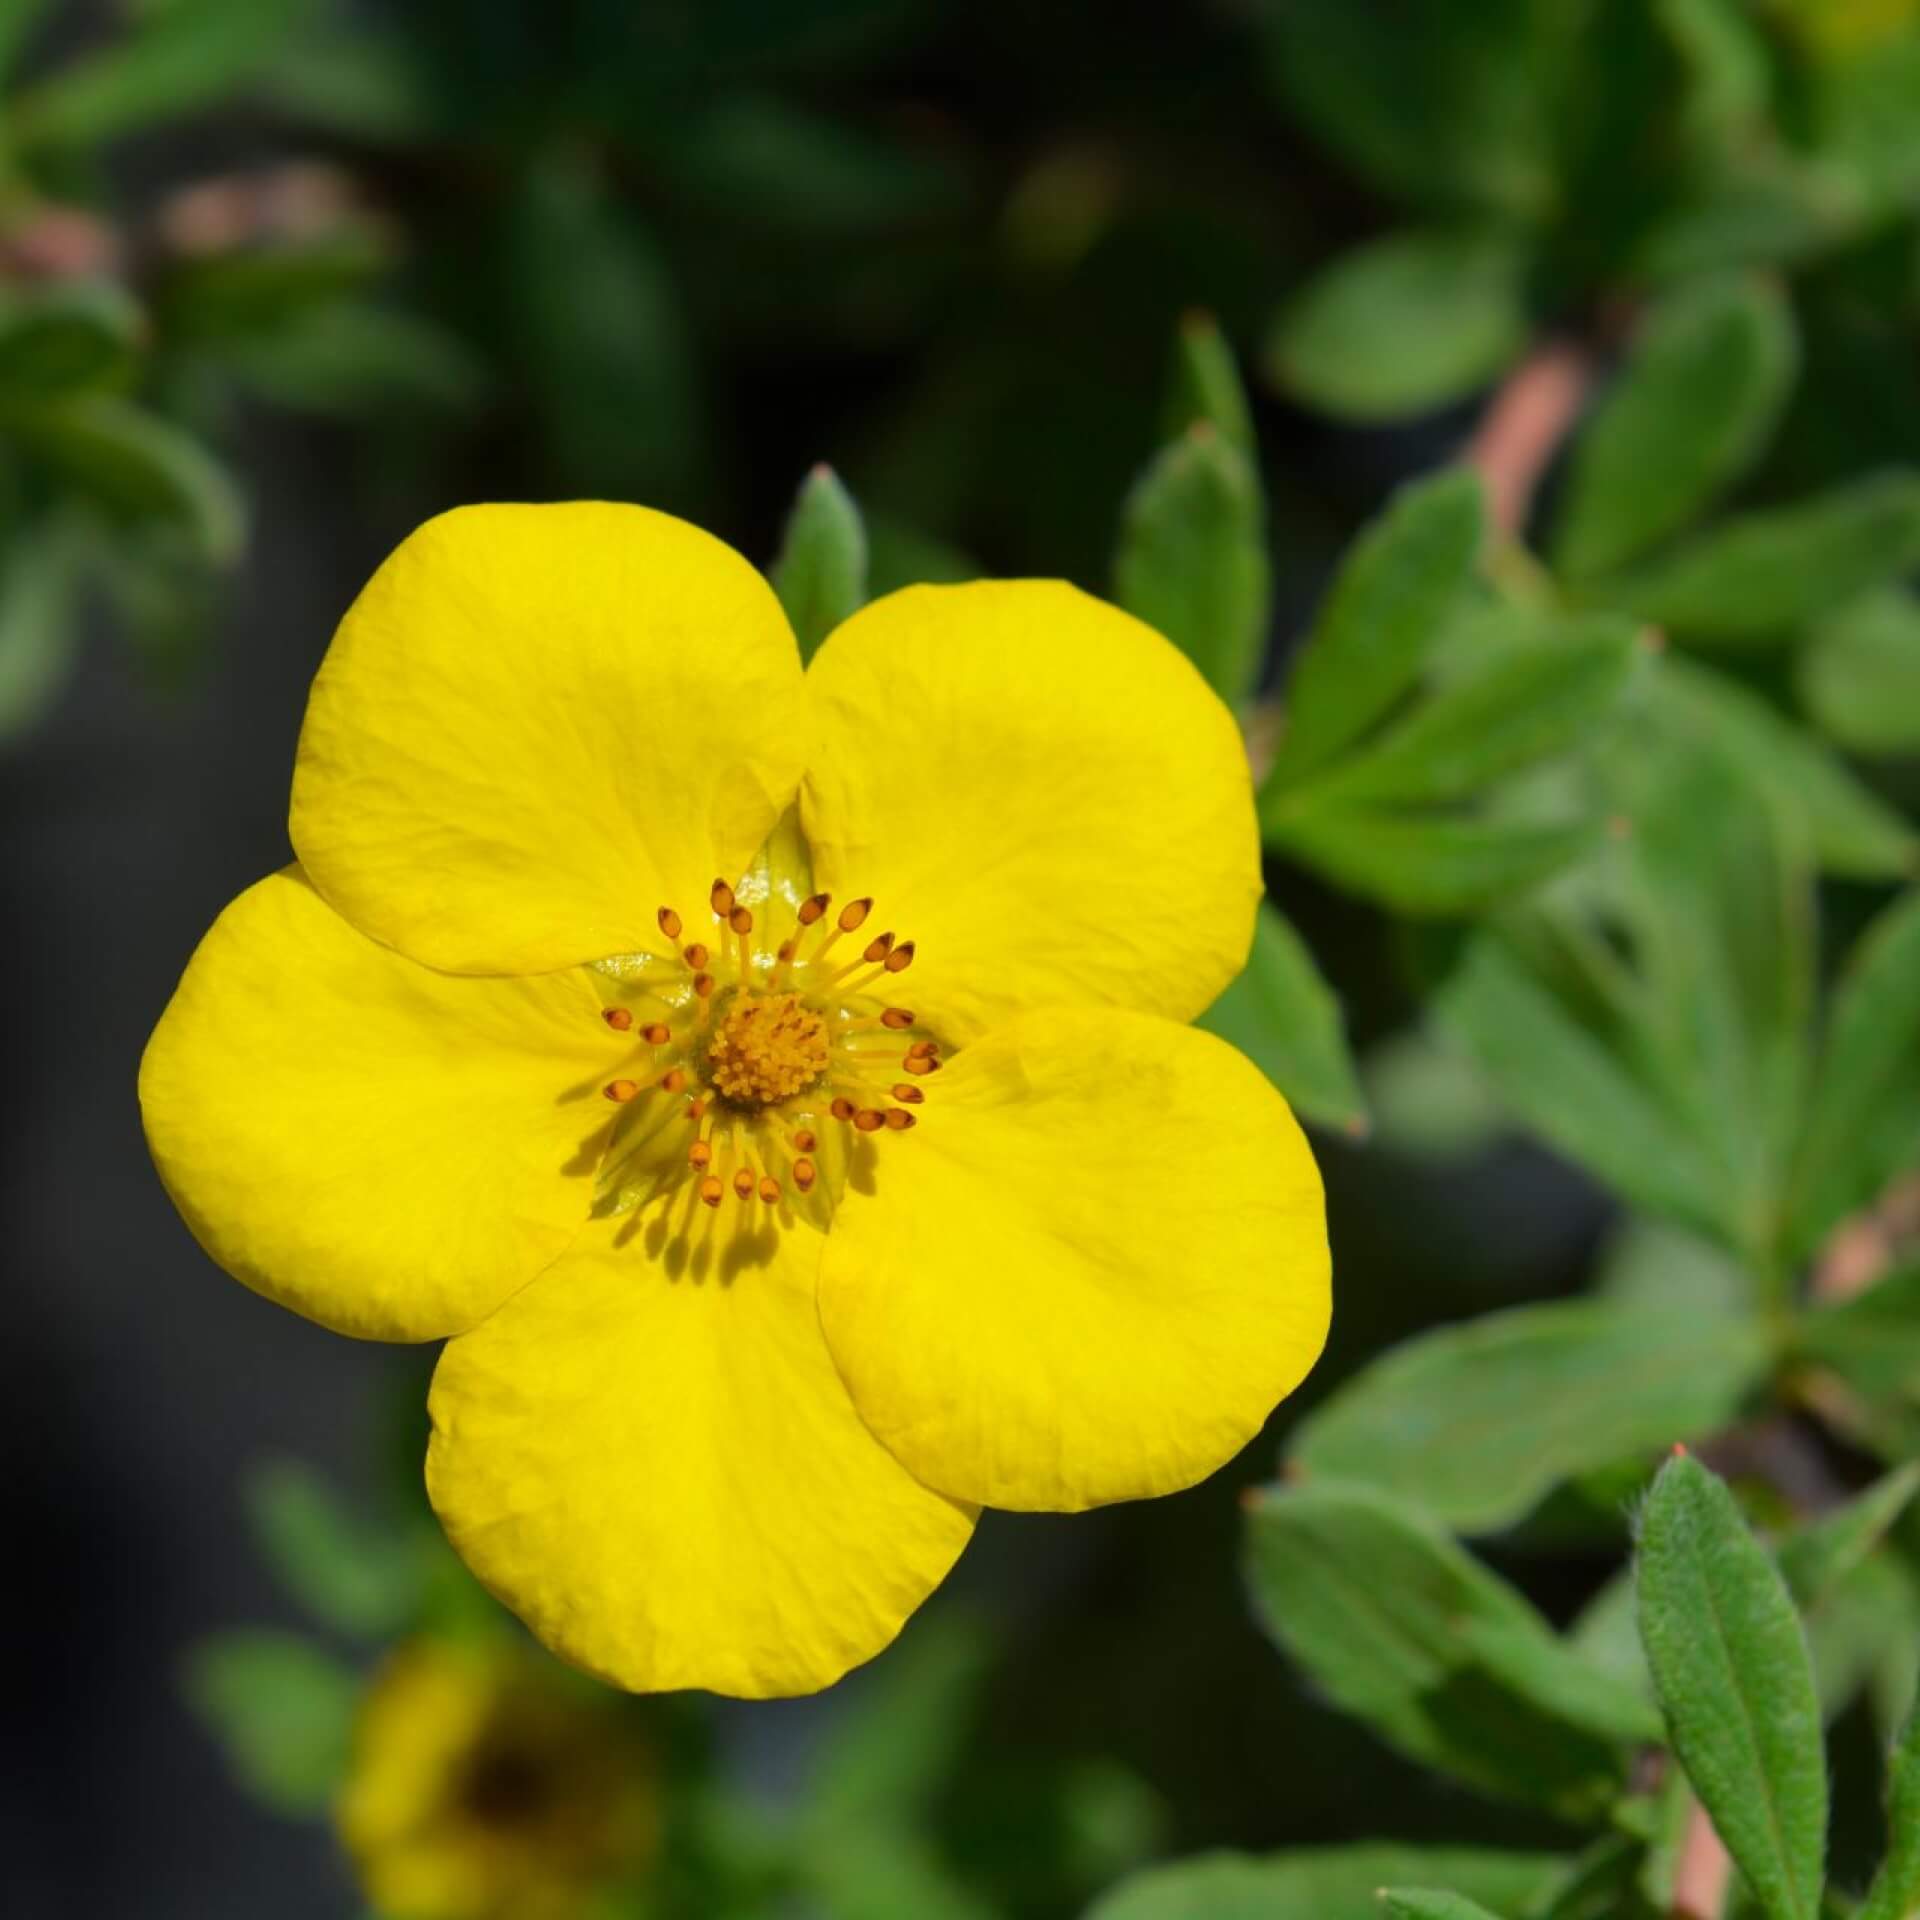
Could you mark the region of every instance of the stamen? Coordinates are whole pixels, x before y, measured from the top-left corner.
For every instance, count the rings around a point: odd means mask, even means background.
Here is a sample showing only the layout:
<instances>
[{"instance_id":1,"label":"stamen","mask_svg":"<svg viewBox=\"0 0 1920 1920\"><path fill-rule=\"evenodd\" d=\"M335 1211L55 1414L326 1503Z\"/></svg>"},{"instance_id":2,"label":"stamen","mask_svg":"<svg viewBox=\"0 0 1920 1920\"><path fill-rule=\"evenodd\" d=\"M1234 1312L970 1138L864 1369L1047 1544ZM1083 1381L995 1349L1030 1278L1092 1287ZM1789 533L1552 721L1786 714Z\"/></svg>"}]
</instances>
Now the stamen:
<instances>
[{"instance_id":1,"label":"stamen","mask_svg":"<svg viewBox=\"0 0 1920 1920\"><path fill-rule=\"evenodd\" d=\"M633 1016L630 1010L623 1007L610 1007L603 1010L603 1018L609 1027L618 1032L627 1032L633 1026Z\"/></svg>"},{"instance_id":2,"label":"stamen","mask_svg":"<svg viewBox=\"0 0 1920 1920\"><path fill-rule=\"evenodd\" d=\"M879 1130L887 1123L887 1114L877 1109L863 1109L856 1112L853 1117L854 1124L859 1131L872 1133Z\"/></svg>"},{"instance_id":3,"label":"stamen","mask_svg":"<svg viewBox=\"0 0 1920 1920\"><path fill-rule=\"evenodd\" d=\"M921 1088L907 1083L893 1085L891 1092L895 1099L910 1105L917 1105L924 1102L925 1094Z\"/></svg>"},{"instance_id":4,"label":"stamen","mask_svg":"<svg viewBox=\"0 0 1920 1920\"><path fill-rule=\"evenodd\" d=\"M658 909L656 917L661 930L670 942L677 942L682 930L682 923L679 914L669 906L663 906Z\"/></svg>"},{"instance_id":5,"label":"stamen","mask_svg":"<svg viewBox=\"0 0 1920 1920\"><path fill-rule=\"evenodd\" d=\"M810 896L802 902L797 911L798 924L803 928L812 926L823 917L831 901L830 893L821 892Z\"/></svg>"},{"instance_id":6,"label":"stamen","mask_svg":"<svg viewBox=\"0 0 1920 1920\"><path fill-rule=\"evenodd\" d=\"M618 1079L606 1085L603 1090L604 1095L608 1100L617 1104L623 1104L635 1098L642 1089L638 1083L627 1079Z\"/></svg>"},{"instance_id":7,"label":"stamen","mask_svg":"<svg viewBox=\"0 0 1920 1920\"><path fill-rule=\"evenodd\" d=\"M830 1111L833 1117L842 1121L851 1121L855 1116L856 1109L853 1101L843 1096L838 1096L831 1101Z\"/></svg>"},{"instance_id":8,"label":"stamen","mask_svg":"<svg viewBox=\"0 0 1920 1920\"><path fill-rule=\"evenodd\" d=\"M743 985L751 981L752 965L749 937L754 925L753 915L746 907L735 906L728 917L728 923L738 940L739 974Z\"/></svg>"},{"instance_id":9,"label":"stamen","mask_svg":"<svg viewBox=\"0 0 1920 1920\"><path fill-rule=\"evenodd\" d=\"M758 1189L760 1197L764 1203L770 1206L778 1204L782 1196L782 1190L779 1182L771 1176L762 1176Z\"/></svg>"},{"instance_id":10,"label":"stamen","mask_svg":"<svg viewBox=\"0 0 1920 1920\"><path fill-rule=\"evenodd\" d=\"M890 974L897 974L905 971L912 963L916 949L915 942L910 939L891 950L887 955L884 962L885 971Z\"/></svg>"},{"instance_id":11,"label":"stamen","mask_svg":"<svg viewBox=\"0 0 1920 1920\"><path fill-rule=\"evenodd\" d=\"M735 904L735 896L732 887L722 879L717 878L710 889L710 905L715 916L724 921L731 915Z\"/></svg>"},{"instance_id":12,"label":"stamen","mask_svg":"<svg viewBox=\"0 0 1920 1920\"><path fill-rule=\"evenodd\" d=\"M911 1010L895 1007L890 1007L882 1011L880 1018L881 1025L891 1029L900 1030L911 1028L915 1023L915 1015Z\"/></svg>"},{"instance_id":13,"label":"stamen","mask_svg":"<svg viewBox=\"0 0 1920 1920\"><path fill-rule=\"evenodd\" d=\"M696 942L688 945L683 949L682 957L689 968L697 972L705 968L709 959L709 949L702 943Z\"/></svg>"},{"instance_id":14,"label":"stamen","mask_svg":"<svg viewBox=\"0 0 1920 1920\"><path fill-rule=\"evenodd\" d=\"M886 1110L883 1117L885 1124L890 1130L902 1131L912 1128L916 1123L916 1116L905 1108L895 1107Z\"/></svg>"},{"instance_id":15,"label":"stamen","mask_svg":"<svg viewBox=\"0 0 1920 1920\"><path fill-rule=\"evenodd\" d=\"M732 1182L736 1195L743 1201L751 1200L756 1190L756 1179L749 1167L743 1165L735 1171Z\"/></svg>"},{"instance_id":16,"label":"stamen","mask_svg":"<svg viewBox=\"0 0 1920 1920\"><path fill-rule=\"evenodd\" d=\"M684 1069L676 1068L669 1071L659 1083L669 1094L677 1094L684 1090L688 1083L688 1073Z\"/></svg>"},{"instance_id":17,"label":"stamen","mask_svg":"<svg viewBox=\"0 0 1920 1920\"><path fill-rule=\"evenodd\" d=\"M817 1137L811 1129L801 1128L792 1135L792 1145L797 1152L804 1155L812 1153L817 1145Z\"/></svg>"},{"instance_id":18,"label":"stamen","mask_svg":"<svg viewBox=\"0 0 1920 1920\"><path fill-rule=\"evenodd\" d=\"M711 1208L718 1208L724 1191L723 1185L719 1178L710 1174L699 1183L699 1199Z\"/></svg>"},{"instance_id":19,"label":"stamen","mask_svg":"<svg viewBox=\"0 0 1920 1920\"><path fill-rule=\"evenodd\" d=\"M656 1047L666 1045L672 1038L671 1029L664 1023L656 1022L648 1025L641 1032L641 1037L648 1045Z\"/></svg>"},{"instance_id":20,"label":"stamen","mask_svg":"<svg viewBox=\"0 0 1920 1920\"><path fill-rule=\"evenodd\" d=\"M811 1191L816 1179L816 1170L813 1160L803 1156L795 1159L792 1165L792 1176L797 1187L804 1194Z\"/></svg>"},{"instance_id":21,"label":"stamen","mask_svg":"<svg viewBox=\"0 0 1920 1920\"><path fill-rule=\"evenodd\" d=\"M926 1075L939 1070L941 1063L937 1057L931 1054L924 1055L909 1053L901 1063L909 1074Z\"/></svg>"}]
</instances>

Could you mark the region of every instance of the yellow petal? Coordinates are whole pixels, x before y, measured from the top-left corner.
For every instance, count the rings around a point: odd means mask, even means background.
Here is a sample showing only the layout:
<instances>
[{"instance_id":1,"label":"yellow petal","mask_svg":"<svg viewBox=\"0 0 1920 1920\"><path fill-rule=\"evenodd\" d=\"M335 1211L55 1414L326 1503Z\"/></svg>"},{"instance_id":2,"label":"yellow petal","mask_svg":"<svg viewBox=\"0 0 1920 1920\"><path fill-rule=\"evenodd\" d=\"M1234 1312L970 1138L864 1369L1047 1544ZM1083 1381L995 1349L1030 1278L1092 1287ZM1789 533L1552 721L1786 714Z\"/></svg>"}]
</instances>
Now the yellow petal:
<instances>
[{"instance_id":1,"label":"yellow petal","mask_svg":"<svg viewBox=\"0 0 1920 1920\"><path fill-rule=\"evenodd\" d=\"M364 931L424 963L460 972L533 972L660 944L653 917L663 903L692 918L717 874L735 879L794 795L804 750L803 685L794 639L771 588L730 548L685 523L635 506L576 504L459 508L418 529L383 565L344 618L315 682L298 750L291 820L293 844L319 892Z\"/></svg>"},{"instance_id":2,"label":"yellow petal","mask_svg":"<svg viewBox=\"0 0 1920 1920\"><path fill-rule=\"evenodd\" d=\"M1206 1008L1246 962L1261 885L1250 773L1233 718L1186 659L1147 626L1061 582L1022 581L904 589L863 609L830 636L807 672L816 740L801 798L818 884L842 895L874 894L878 923L917 941L910 995L954 1039L972 1038L1024 1006L1081 1000L1141 1008L1185 1021Z\"/></svg>"},{"instance_id":3,"label":"yellow petal","mask_svg":"<svg viewBox=\"0 0 1920 1920\"><path fill-rule=\"evenodd\" d=\"M1287 1104L1245 1058L1211 1035L1132 1013L1074 1010L1031 1013L957 1055L930 1088L915 1131L886 1141L870 1194L849 1193L838 1211L822 1265L819 1305L830 1348L868 1426L918 1478L955 1496L998 1507L1068 1510L1178 1490L1230 1460L1309 1370L1323 1347L1331 1310L1322 1182Z\"/></svg>"},{"instance_id":4,"label":"yellow petal","mask_svg":"<svg viewBox=\"0 0 1920 1920\"><path fill-rule=\"evenodd\" d=\"M813 1286L822 1240L805 1227L758 1224L747 1239L730 1193L721 1212L694 1218L695 1259L681 1263L665 1216L595 1222L563 1260L481 1327L448 1345L434 1378L428 1488L451 1541L480 1579L559 1654L611 1683L644 1692L694 1687L750 1698L816 1691L882 1649L947 1572L971 1533L974 1512L922 1487L872 1438L853 1409L819 1332Z\"/></svg>"},{"instance_id":5,"label":"yellow petal","mask_svg":"<svg viewBox=\"0 0 1920 1920\"><path fill-rule=\"evenodd\" d=\"M607 1105L597 1094L615 1049L585 975L571 972L523 980L481 980L434 973L365 938L321 900L296 868L259 882L228 907L202 942L147 1047L139 1091L148 1140L163 1181L198 1241L221 1266L255 1290L343 1334L399 1340L435 1339L475 1323L563 1251L584 1223Z\"/></svg>"}]
</instances>

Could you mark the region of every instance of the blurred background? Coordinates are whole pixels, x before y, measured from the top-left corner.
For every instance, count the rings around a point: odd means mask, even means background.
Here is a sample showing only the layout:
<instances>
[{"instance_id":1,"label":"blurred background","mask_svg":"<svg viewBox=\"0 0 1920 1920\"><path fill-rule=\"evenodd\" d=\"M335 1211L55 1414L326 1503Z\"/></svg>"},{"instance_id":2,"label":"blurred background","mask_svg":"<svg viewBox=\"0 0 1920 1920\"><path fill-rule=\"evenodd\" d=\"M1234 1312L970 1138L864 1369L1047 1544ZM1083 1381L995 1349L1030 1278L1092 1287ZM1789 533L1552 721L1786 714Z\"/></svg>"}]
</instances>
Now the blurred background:
<instances>
[{"instance_id":1,"label":"blurred background","mask_svg":"<svg viewBox=\"0 0 1920 1920\"><path fill-rule=\"evenodd\" d=\"M685 513L767 565L804 475L826 461L865 510L871 593L912 580L1057 573L1105 593L1134 485L1176 428L1182 340L1230 346L1245 373L1270 572L1247 711L1253 736L1344 544L1401 481L1475 446L1510 531L1557 478L1556 450L1651 296L1700 274L1757 273L1792 304L1802 373L1748 497L1787 500L1920 450L1920 36L1903 1L1226 0L1184 7L1080 0L999 9L928 0L163 0L0 4L0 754L8 1023L5 1529L13 1626L0 1847L8 1914L325 1920L372 1911L326 1813L339 1781L318 1760L393 1637L481 1606L435 1558L416 1488L429 1357L330 1338L226 1281L196 1249L150 1171L132 1094L136 1057L194 943L229 897L287 859L284 800L307 683L350 596L407 530L456 501L609 496ZM1315 1131L1330 1187L1339 1312L1328 1362L1241 1463L1189 1496L1067 1520L988 1515L957 1575L878 1666L816 1702L638 1708L622 1723L689 1858L726 1854L743 1912L1069 1914L1135 1863L1220 1843L1259 1849L1372 1834L1545 1844L1560 1830L1419 1772L1323 1705L1261 1638L1237 1573L1240 1490L1271 1475L1282 1425L1413 1328L1579 1287L1619 1219L1597 1183L1476 1110L1470 1088L1398 1045L1456 932L1305 865L1275 865L1269 886L1338 992L1375 1112ZM1553 1528L1491 1552L1559 1620L1611 1564L1616 1537ZM797 1819L819 1833L795 1906L754 1906L753 1868ZM1864 775L1880 806L1914 799L1910 739ZM1792 663L1768 654L1737 670L1761 694L1791 693ZM1864 918L1872 880L1839 877L1836 924ZM896 1805L861 1776L876 1754L906 1782ZM1837 745L1875 719L1841 694Z\"/></svg>"}]
</instances>

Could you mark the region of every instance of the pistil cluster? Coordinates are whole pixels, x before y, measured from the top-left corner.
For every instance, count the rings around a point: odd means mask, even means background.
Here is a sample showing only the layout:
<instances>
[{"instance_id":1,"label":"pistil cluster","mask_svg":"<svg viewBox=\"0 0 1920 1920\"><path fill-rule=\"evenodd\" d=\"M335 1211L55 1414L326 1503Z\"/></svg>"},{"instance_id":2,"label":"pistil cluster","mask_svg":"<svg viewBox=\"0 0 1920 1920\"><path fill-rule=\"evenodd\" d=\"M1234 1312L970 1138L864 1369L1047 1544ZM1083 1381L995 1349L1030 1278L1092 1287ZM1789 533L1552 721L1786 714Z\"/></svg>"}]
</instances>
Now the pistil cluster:
<instances>
[{"instance_id":1,"label":"pistil cluster","mask_svg":"<svg viewBox=\"0 0 1920 1920\"><path fill-rule=\"evenodd\" d=\"M866 930L875 902L863 896L832 912L831 896L819 892L801 901L781 938L772 940L779 910L769 902L758 917L722 878L708 895L713 926L705 939L694 939L674 906L660 906L656 918L666 949L642 958L621 998L602 1012L608 1028L634 1042L636 1058L602 1090L623 1111L607 1149L620 1206L640 1205L691 1182L699 1202L718 1209L728 1192L781 1218L843 1182L859 1141L911 1130L925 1101L925 1080L941 1066L940 1044L911 1009L890 1002L888 989L913 963L915 944L886 930L865 940L849 957L839 943Z\"/></svg>"}]
</instances>

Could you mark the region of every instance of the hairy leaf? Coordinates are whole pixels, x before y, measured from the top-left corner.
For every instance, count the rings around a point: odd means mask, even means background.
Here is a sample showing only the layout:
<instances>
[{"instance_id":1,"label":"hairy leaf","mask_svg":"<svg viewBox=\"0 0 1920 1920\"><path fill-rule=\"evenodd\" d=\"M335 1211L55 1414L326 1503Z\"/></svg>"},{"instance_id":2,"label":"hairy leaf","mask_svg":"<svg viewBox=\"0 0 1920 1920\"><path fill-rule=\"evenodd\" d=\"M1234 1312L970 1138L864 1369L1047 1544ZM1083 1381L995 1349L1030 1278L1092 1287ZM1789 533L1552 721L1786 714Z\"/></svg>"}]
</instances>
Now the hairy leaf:
<instances>
[{"instance_id":1,"label":"hairy leaf","mask_svg":"<svg viewBox=\"0 0 1920 1920\"><path fill-rule=\"evenodd\" d=\"M866 596L867 550L865 530L859 507L831 468L823 464L812 468L796 497L770 577L794 630L803 662L808 661L828 634L862 605Z\"/></svg>"}]
</instances>

